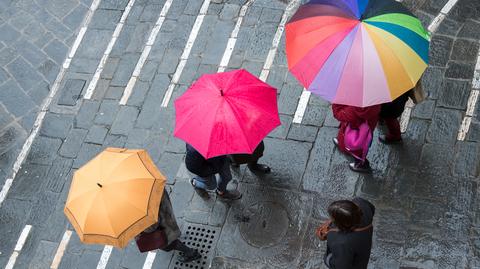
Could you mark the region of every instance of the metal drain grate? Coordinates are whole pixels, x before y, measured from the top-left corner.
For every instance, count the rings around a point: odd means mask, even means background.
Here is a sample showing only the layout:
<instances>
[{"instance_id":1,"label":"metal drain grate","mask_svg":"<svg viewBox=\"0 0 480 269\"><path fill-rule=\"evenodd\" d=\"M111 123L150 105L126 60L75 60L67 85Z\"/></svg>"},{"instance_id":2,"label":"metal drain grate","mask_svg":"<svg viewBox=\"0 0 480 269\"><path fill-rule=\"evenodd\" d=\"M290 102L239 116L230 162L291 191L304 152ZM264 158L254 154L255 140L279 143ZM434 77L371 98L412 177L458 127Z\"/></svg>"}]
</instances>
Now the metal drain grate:
<instances>
[{"instance_id":1,"label":"metal drain grate","mask_svg":"<svg viewBox=\"0 0 480 269\"><path fill-rule=\"evenodd\" d=\"M185 224L186 230L182 235L181 240L189 247L194 248L202 254L202 258L196 261L188 263L182 263L177 260L178 256L178 252L176 253L174 258L171 263L169 269L208 269L211 261L213 257L214 247L218 239L220 232L220 228L204 225L187 223Z\"/></svg>"}]
</instances>

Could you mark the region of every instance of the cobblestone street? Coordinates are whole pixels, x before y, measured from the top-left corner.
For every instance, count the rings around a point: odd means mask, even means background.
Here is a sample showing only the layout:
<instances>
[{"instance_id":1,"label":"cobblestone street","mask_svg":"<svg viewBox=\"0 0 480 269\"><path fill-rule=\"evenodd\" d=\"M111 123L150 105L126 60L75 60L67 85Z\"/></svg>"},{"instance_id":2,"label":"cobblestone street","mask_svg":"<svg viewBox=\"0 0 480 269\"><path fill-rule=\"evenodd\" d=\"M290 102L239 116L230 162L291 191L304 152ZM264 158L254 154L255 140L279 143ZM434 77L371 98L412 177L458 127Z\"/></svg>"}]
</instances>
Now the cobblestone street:
<instances>
[{"instance_id":1,"label":"cobblestone street","mask_svg":"<svg viewBox=\"0 0 480 269\"><path fill-rule=\"evenodd\" d=\"M428 98L417 106L408 108L402 119L405 132L403 145L388 146L379 143L377 137L384 129L377 128L369 156L374 172L370 175L357 174L348 169L346 157L337 150L332 142L338 131L338 123L333 117L329 104L315 95L303 96L303 88L289 72L285 52L285 24L303 1L294 0L0 0L0 187L0 268L123 268L253 268L292 268L313 269L322 268L326 244L315 237L315 228L328 218L325 208L334 200L359 196L370 200L376 207L373 249L369 268L387 269L480 268L480 105L477 101L480 88L480 0L403 0L404 4L418 16L431 33L430 64L422 80ZM185 143L173 137L175 113L173 103L202 74L245 68L278 90L278 104L282 124L265 139L265 156L260 160L272 167L272 173L262 176L254 174L244 166L233 168L234 186L244 194L242 200L226 203L213 197L205 201L195 192L189 182L191 176L184 166ZM168 190L186 242L205 242L194 246L203 250L204 258L190 267L180 264L172 252L140 253L133 240L126 249L82 244L63 212L73 172L107 147L145 148L168 180ZM187 231L206 241L197 241L186 235Z\"/></svg>"}]
</instances>

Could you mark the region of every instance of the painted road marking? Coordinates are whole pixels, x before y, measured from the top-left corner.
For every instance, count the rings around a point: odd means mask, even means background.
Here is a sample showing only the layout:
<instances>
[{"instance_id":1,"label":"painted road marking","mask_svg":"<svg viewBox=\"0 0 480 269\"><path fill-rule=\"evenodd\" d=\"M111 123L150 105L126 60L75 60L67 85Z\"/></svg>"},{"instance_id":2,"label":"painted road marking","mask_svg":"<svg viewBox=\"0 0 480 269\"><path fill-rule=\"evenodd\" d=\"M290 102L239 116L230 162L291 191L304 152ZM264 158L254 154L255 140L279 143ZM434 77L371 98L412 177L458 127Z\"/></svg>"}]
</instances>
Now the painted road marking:
<instances>
[{"instance_id":1,"label":"painted road marking","mask_svg":"<svg viewBox=\"0 0 480 269\"><path fill-rule=\"evenodd\" d=\"M132 74L132 76L129 80L120 101L120 105L126 105L127 102L132 93L133 89L146 61L149 55L153 45L154 44L162 26L166 18L166 16L174 0L167 0L163 6L155 25L150 34L146 44L138 61Z\"/></svg>"},{"instance_id":2,"label":"painted road marking","mask_svg":"<svg viewBox=\"0 0 480 269\"><path fill-rule=\"evenodd\" d=\"M185 67L191 51L197 37L205 16L208 10L211 0L204 0L199 13L196 19L190 34L183 52L180 58L180 61L165 94L160 107L167 107L173 93L175 86L177 85L184 68Z\"/></svg>"},{"instance_id":3,"label":"painted road marking","mask_svg":"<svg viewBox=\"0 0 480 269\"><path fill-rule=\"evenodd\" d=\"M58 247L50 268L51 269L57 269L59 266L64 253L71 237L72 233L72 231L68 230L66 230Z\"/></svg>"},{"instance_id":4,"label":"painted road marking","mask_svg":"<svg viewBox=\"0 0 480 269\"><path fill-rule=\"evenodd\" d=\"M5 199L19 170L31 148L33 141L37 135L51 102L58 91L65 74L68 69L73 58L84 36L90 22L101 0L94 0L91 5L83 22L78 35L73 44L66 59L65 60L52 86L49 94L42 104L40 111L35 121L30 134L22 147L21 151L16 160L13 166L13 171L11 176L6 181L0 192L0 207Z\"/></svg>"},{"instance_id":5,"label":"painted road marking","mask_svg":"<svg viewBox=\"0 0 480 269\"><path fill-rule=\"evenodd\" d=\"M218 69L217 72L224 72L228 66L230 60L235 46L240 28L247 11L249 7L254 1L255 0L249 0L241 7L237 21L233 30L228 40L226 50L225 50L223 55Z\"/></svg>"},{"instance_id":6,"label":"painted road marking","mask_svg":"<svg viewBox=\"0 0 480 269\"><path fill-rule=\"evenodd\" d=\"M5 268L6 269L13 269L17 258L19 255L22 249L31 230L32 226L30 225L26 225L22 231L16 244L13 252L9 259L9 260Z\"/></svg>"},{"instance_id":7,"label":"painted road marking","mask_svg":"<svg viewBox=\"0 0 480 269\"><path fill-rule=\"evenodd\" d=\"M479 51L477 61L472 82L472 89L468 100L466 113L461 125L457 136L457 140L464 141L467 135L470 128L471 123L479 96L480 90L480 49Z\"/></svg>"},{"instance_id":8,"label":"painted road marking","mask_svg":"<svg viewBox=\"0 0 480 269\"><path fill-rule=\"evenodd\" d=\"M300 0L292 0L287 6L285 11L278 26L270 49L263 67L259 78L263 81L266 82L277 51L282 36L288 19L297 8L300 4Z\"/></svg>"},{"instance_id":9,"label":"painted road marking","mask_svg":"<svg viewBox=\"0 0 480 269\"><path fill-rule=\"evenodd\" d=\"M91 99L93 95L99 79L111 52L124 26L126 20L136 0L130 0L125 9L118 24L117 24L115 29L110 40L106 49L99 63L92 79L90 82L83 99Z\"/></svg>"},{"instance_id":10,"label":"painted road marking","mask_svg":"<svg viewBox=\"0 0 480 269\"><path fill-rule=\"evenodd\" d=\"M96 268L99 269L105 269L107 265L109 259L113 248L112 246L106 245L103 250L99 261Z\"/></svg>"},{"instance_id":11,"label":"painted road marking","mask_svg":"<svg viewBox=\"0 0 480 269\"><path fill-rule=\"evenodd\" d=\"M150 251L149 251L144 264L142 268L145 269L151 269L152 267L156 256L156 252Z\"/></svg>"}]
</instances>

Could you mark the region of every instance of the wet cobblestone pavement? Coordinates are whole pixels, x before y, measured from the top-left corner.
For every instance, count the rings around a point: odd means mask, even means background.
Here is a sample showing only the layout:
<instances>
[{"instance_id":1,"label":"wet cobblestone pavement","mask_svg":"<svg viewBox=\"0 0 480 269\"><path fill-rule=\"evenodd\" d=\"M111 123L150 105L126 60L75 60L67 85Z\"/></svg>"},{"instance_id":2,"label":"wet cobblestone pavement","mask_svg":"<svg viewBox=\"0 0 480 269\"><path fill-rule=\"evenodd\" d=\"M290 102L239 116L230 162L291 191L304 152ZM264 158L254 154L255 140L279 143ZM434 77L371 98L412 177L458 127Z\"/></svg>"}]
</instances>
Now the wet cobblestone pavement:
<instances>
[{"instance_id":1,"label":"wet cobblestone pavement","mask_svg":"<svg viewBox=\"0 0 480 269\"><path fill-rule=\"evenodd\" d=\"M0 195L0 267L5 267L14 253L18 254L14 268L50 268L60 245L66 248L56 268L179 268L173 253L140 254L133 242L124 250L81 244L74 232L67 242L64 235L73 229L64 216L63 208L73 172L106 147L146 148L158 166L168 178L168 187L176 214L184 232L195 225L216 231L208 261L212 268L323 268L324 243L315 238L314 230L327 216L325 211L328 204L335 199L362 196L372 201L378 209L374 219L374 240L370 268L388 269L427 268L480 268L480 193L478 189L480 169L480 104L469 114L469 97L476 86L474 76L480 44L480 2L476 0L404 0L428 28L448 3L456 3L432 33L429 66L422 80L427 96L427 100L412 109L402 146L386 146L374 140L369 156L374 171L372 175L360 175L349 171L346 157L335 149L330 139L336 135L338 123L332 117L329 104L312 94L301 123L292 123L303 88L287 71L283 26L300 1L254 0L183 0L17 1L1 0L0 5L0 185L12 187ZM195 193L188 181L190 177L183 163L184 143L172 137L174 117L172 101L165 107L159 106L170 88L173 99L182 94L194 80L203 74L216 72L222 63L227 70L245 68L277 88L282 124L265 139L266 151L262 161L272 167L272 173L265 176L253 174L246 167L232 168L235 180L233 186L243 192L244 197L236 202L224 203L214 198L205 201ZM35 119L59 72L64 72L54 94L24 162L11 182L15 161L34 124ZM229 60L226 64L221 60L235 31L239 31ZM465 116L472 121L463 141L457 139ZM27 224L31 226L22 249L14 248ZM72 47L76 51L65 69L64 61ZM97 79L91 99L85 98L88 88ZM110 51L106 50L116 31L118 35ZM130 90L132 95L120 105L124 92ZM77 50L73 44L79 34L83 35ZM100 63L104 71L94 78ZM197 268L207 268L207 264L196 264ZM151 39L155 28L159 34ZM116 30L123 19L121 31ZM144 63L139 71L135 66ZM145 55L146 43L150 47Z\"/></svg>"}]
</instances>

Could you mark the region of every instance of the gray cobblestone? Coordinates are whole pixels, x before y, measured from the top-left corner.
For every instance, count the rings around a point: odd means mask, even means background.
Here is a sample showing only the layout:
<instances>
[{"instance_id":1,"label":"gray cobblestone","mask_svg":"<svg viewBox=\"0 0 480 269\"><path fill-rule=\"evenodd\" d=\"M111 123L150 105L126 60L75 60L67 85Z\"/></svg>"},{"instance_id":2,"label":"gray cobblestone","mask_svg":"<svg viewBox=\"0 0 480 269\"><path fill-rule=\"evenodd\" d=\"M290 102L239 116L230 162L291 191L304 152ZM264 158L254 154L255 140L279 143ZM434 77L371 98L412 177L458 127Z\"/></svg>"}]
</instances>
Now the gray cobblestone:
<instances>
[{"instance_id":1,"label":"gray cobblestone","mask_svg":"<svg viewBox=\"0 0 480 269\"><path fill-rule=\"evenodd\" d=\"M462 120L462 116L461 112L454 110L449 110L445 109L437 108L433 119L427 135L427 140L430 142L444 143L453 144L456 139L458 129Z\"/></svg>"},{"instance_id":2,"label":"gray cobblestone","mask_svg":"<svg viewBox=\"0 0 480 269\"><path fill-rule=\"evenodd\" d=\"M469 81L462 81L445 79L443 84L443 88L440 97L438 101L438 106L441 106L449 108L464 109L466 108L467 103L471 85Z\"/></svg>"},{"instance_id":3,"label":"gray cobblestone","mask_svg":"<svg viewBox=\"0 0 480 269\"><path fill-rule=\"evenodd\" d=\"M42 78L38 74L23 58L24 57L20 57L15 60L6 66L7 69L10 73L15 79L22 88L27 91L37 84Z\"/></svg>"},{"instance_id":4,"label":"gray cobblestone","mask_svg":"<svg viewBox=\"0 0 480 269\"><path fill-rule=\"evenodd\" d=\"M448 63L448 65L447 69L445 73L445 77L449 78L460 79L468 79L473 76L472 75L474 71L475 67L474 63L469 63L453 62L453 61Z\"/></svg>"},{"instance_id":5,"label":"gray cobblestone","mask_svg":"<svg viewBox=\"0 0 480 269\"><path fill-rule=\"evenodd\" d=\"M103 101L102 101L99 109L94 121L95 123L103 125L111 125L115 119L118 109L118 103L114 100L105 100Z\"/></svg>"},{"instance_id":6,"label":"gray cobblestone","mask_svg":"<svg viewBox=\"0 0 480 269\"><path fill-rule=\"evenodd\" d=\"M72 124L73 120L73 115L65 115L61 114L47 113L44 120L42 127L40 130L40 134L50 137L61 138L66 138Z\"/></svg>"},{"instance_id":7,"label":"gray cobblestone","mask_svg":"<svg viewBox=\"0 0 480 269\"><path fill-rule=\"evenodd\" d=\"M99 101L91 100L84 100L77 115L75 119L74 126L79 128L88 129L90 128L98 110L100 106L100 102Z\"/></svg>"},{"instance_id":8,"label":"gray cobblestone","mask_svg":"<svg viewBox=\"0 0 480 269\"><path fill-rule=\"evenodd\" d=\"M71 129L70 132L66 138L59 151L59 154L62 156L71 158L75 158L77 155L87 134L87 130L81 129Z\"/></svg>"},{"instance_id":9,"label":"gray cobblestone","mask_svg":"<svg viewBox=\"0 0 480 269\"><path fill-rule=\"evenodd\" d=\"M110 129L110 133L113 134L127 135L131 129L132 129L139 114L139 112L138 108L130 106L122 106L119 110L118 114Z\"/></svg>"},{"instance_id":10,"label":"gray cobblestone","mask_svg":"<svg viewBox=\"0 0 480 269\"><path fill-rule=\"evenodd\" d=\"M84 165L95 156L101 152L102 148L102 146L94 144L87 143L83 143L78 153L77 157L74 161L73 166L73 168L79 168Z\"/></svg>"},{"instance_id":11,"label":"gray cobblestone","mask_svg":"<svg viewBox=\"0 0 480 269\"><path fill-rule=\"evenodd\" d=\"M118 10L106 9L98 9L95 13L89 26L89 28L94 29L99 29L114 30L122 15L122 11Z\"/></svg>"},{"instance_id":12,"label":"gray cobblestone","mask_svg":"<svg viewBox=\"0 0 480 269\"><path fill-rule=\"evenodd\" d=\"M108 129L103 126L95 125L93 125L88 132L88 134L85 139L85 142L89 143L98 144L102 145L108 132Z\"/></svg>"},{"instance_id":13,"label":"gray cobblestone","mask_svg":"<svg viewBox=\"0 0 480 269\"><path fill-rule=\"evenodd\" d=\"M2 100L2 103L10 113L17 117L20 117L24 115L33 107L35 107L35 105L31 100L20 88L13 80L9 80L9 81L0 86L0 100Z\"/></svg>"}]
</instances>

